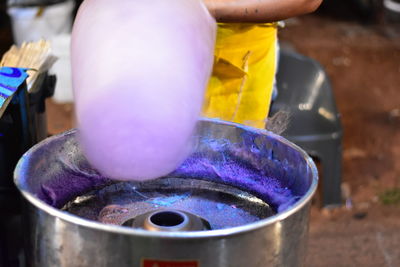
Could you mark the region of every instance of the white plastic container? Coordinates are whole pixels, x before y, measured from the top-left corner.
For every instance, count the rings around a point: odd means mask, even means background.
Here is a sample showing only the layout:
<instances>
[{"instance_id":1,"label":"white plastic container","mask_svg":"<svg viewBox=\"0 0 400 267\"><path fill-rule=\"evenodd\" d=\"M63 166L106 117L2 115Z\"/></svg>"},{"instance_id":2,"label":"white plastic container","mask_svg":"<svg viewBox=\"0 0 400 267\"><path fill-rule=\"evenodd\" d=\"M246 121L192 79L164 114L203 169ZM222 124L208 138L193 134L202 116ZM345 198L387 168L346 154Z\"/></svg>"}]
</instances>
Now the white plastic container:
<instances>
[{"instance_id":1,"label":"white plastic container","mask_svg":"<svg viewBox=\"0 0 400 267\"><path fill-rule=\"evenodd\" d=\"M72 14L74 7L74 1L69 0L61 3L42 7L8 7L8 13L11 18L12 27L15 43L18 45L25 41L36 41L42 38L45 39L50 39L57 35L70 32L72 24Z\"/></svg>"},{"instance_id":2,"label":"white plastic container","mask_svg":"<svg viewBox=\"0 0 400 267\"><path fill-rule=\"evenodd\" d=\"M33 41L37 41L41 39L45 39L51 41L53 54L59 58L50 71L57 76L57 81L53 99L57 102L62 103L73 102L71 79L70 44L72 21L72 14L75 4L74 0L68 0L60 3L41 7L8 7L8 13L11 19L14 41L16 45L20 45L24 42Z\"/></svg>"},{"instance_id":3,"label":"white plastic container","mask_svg":"<svg viewBox=\"0 0 400 267\"><path fill-rule=\"evenodd\" d=\"M49 73L56 74L57 78L56 86L53 98L56 102L61 103L72 103L73 101L72 79L71 76L71 61L70 50L71 34L70 33L58 35L51 39L52 53L58 57L58 59L53 66Z\"/></svg>"}]
</instances>

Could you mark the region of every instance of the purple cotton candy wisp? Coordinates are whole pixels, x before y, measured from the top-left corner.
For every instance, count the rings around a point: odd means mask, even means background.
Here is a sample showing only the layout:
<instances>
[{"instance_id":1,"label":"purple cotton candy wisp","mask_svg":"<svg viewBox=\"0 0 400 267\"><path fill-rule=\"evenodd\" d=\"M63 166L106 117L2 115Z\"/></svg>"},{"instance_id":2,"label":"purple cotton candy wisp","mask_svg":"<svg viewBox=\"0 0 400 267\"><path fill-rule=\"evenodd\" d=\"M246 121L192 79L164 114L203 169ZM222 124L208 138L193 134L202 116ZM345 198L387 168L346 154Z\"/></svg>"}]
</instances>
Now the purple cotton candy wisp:
<instances>
[{"instance_id":1,"label":"purple cotton candy wisp","mask_svg":"<svg viewBox=\"0 0 400 267\"><path fill-rule=\"evenodd\" d=\"M156 178L171 172L186 158L191 149L191 138L201 109L204 91L212 69L216 24L203 4L201 0L85 0L79 10L72 34L72 75L80 143L89 162L105 176L119 180L143 180Z\"/></svg>"}]
</instances>

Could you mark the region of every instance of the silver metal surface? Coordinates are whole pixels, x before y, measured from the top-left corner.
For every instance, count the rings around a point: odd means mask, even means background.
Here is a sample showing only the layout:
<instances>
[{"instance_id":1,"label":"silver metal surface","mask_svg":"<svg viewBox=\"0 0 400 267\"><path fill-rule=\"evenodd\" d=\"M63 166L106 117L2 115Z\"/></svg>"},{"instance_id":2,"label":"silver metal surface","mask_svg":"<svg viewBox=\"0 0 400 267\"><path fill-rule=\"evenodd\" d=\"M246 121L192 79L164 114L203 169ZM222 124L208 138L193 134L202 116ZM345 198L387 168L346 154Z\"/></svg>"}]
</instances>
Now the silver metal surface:
<instances>
[{"instance_id":1,"label":"silver metal surface","mask_svg":"<svg viewBox=\"0 0 400 267\"><path fill-rule=\"evenodd\" d=\"M199 231L210 230L209 224L203 219L193 214L183 211L165 209L167 210L159 210L146 213L131 219L123 223L123 226L133 227L136 228L141 228L150 231L165 231L170 232L193 231Z\"/></svg>"},{"instance_id":2,"label":"silver metal surface","mask_svg":"<svg viewBox=\"0 0 400 267\"><path fill-rule=\"evenodd\" d=\"M152 266L151 263L166 263L173 267L185 263L189 266L214 267L233 267L302 266L306 247L310 203L317 186L317 171L314 164L304 151L286 140L269 132L213 120L203 120L199 125L196 137L196 151L211 152L213 145L198 141L207 138L218 140L228 140L234 144L240 144L243 158L250 158L256 148L271 155L254 164L262 163L263 171L287 184L299 197L297 201L286 207L278 210L277 214L254 222L234 227L207 231L150 231L141 229L105 224L78 217L59 209L67 202L85 193L82 188L73 182L76 173L85 173L89 178L98 175L90 169L75 141L75 130L48 139L31 149L20 161L15 172L15 183L27 201L25 214L29 235L29 241L27 249L27 261L30 266L50 267L109 266L129 267L134 266ZM65 193L65 187L74 188L77 194ZM65 171L71 178L69 183L62 180ZM100 186L90 179L86 182L93 187ZM52 183L58 184L51 191L47 189ZM63 198L55 198L58 193Z\"/></svg>"},{"instance_id":3,"label":"silver metal surface","mask_svg":"<svg viewBox=\"0 0 400 267\"><path fill-rule=\"evenodd\" d=\"M244 225L266 218L275 214L274 210L266 202L243 190L219 183L184 177L163 177L165 178L142 182L114 182L76 197L63 206L62 210L79 217L108 224L125 225L127 220L135 220L137 217L157 211L168 210L177 210L195 215L207 222L209 230L221 229ZM131 227L143 228L141 223L134 223Z\"/></svg>"}]
</instances>

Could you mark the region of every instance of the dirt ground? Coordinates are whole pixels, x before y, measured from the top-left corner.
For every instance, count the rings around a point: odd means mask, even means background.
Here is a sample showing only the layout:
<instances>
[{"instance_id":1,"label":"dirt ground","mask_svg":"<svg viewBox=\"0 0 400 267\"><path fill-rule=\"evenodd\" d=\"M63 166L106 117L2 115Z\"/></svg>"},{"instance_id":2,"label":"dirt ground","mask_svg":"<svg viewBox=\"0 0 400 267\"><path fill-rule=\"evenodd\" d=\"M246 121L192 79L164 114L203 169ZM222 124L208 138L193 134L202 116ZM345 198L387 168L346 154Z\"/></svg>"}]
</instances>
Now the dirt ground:
<instances>
[{"instance_id":1,"label":"dirt ground","mask_svg":"<svg viewBox=\"0 0 400 267\"><path fill-rule=\"evenodd\" d=\"M378 25L365 25L356 20L343 20L330 16L315 14L286 21L286 27L280 30L280 40L300 53L316 59L326 70L331 81L344 128L343 179L344 206L333 210L322 209L316 205L312 209L307 260L306 266L314 267L363 266L367 267L384 266L391 267L400 266L400 202L399 197L400 189L400 25L389 27ZM50 134L61 132L72 127L72 105L59 105L49 100L47 107ZM2 48L7 44L7 40L2 40Z\"/></svg>"}]
</instances>

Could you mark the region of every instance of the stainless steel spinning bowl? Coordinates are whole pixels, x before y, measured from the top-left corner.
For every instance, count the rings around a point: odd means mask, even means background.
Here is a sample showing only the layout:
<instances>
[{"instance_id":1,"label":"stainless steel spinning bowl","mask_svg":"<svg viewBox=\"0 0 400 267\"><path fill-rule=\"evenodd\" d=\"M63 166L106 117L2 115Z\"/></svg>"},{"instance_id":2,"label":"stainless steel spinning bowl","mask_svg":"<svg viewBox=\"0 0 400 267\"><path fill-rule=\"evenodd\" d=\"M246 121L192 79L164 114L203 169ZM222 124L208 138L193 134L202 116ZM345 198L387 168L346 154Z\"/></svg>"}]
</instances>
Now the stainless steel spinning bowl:
<instances>
[{"instance_id":1,"label":"stainless steel spinning bowl","mask_svg":"<svg viewBox=\"0 0 400 267\"><path fill-rule=\"evenodd\" d=\"M219 171L201 176L196 174L177 172L158 180L164 187L179 178L183 182L174 184L178 186L188 179L194 181L186 184L193 185L200 181L196 188L200 188L204 182L208 191L221 187L212 200L207 200L210 208L197 210L194 199L180 200L179 212L185 227L176 227L169 231L158 230L152 231L147 228L130 227L126 224L115 225L97 221L98 213L88 212L86 217L74 215L65 207L74 202L79 208L81 203L98 195L99 191L87 194L91 191L107 187L121 188L111 181L98 174L86 161L75 139L76 131L71 131L50 138L35 146L22 157L15 171L15 183L26 200L26 225L28 240L26 249L27 261L30 266L50 267L100 266L125 267L130 266L157 267L230 267L303 266L307 238L310 203L317 186L318 177L316 168L310 157L301 149L283 138L269 132L215 120L203 120L199 122L194 142L196 150L192 153L206 158L210 162L232 155L263 174L262 178L240 177L233 175L217 175ZM275 213L259 217L251 215L251 219L248 223L238 223L243 218L233 219L231 215L238 215L247 213L235 205L222 205L216 197L223 193L232 194L234 198L255 199L257 203L265 201L264 207L271 206ZM200 224L196 231L186 227L187 221L193 215ZM147 201L141 201L140 207L146 207L143 213L154 211ZM269 179L282 186L281 191L269 185ZM281 195L289 192L295 197L282 200ZM211 228L201 226L203 219L210 221ZM226 171L226 167L219 161L218 170ZM213 219L221 224L213 229ZM148 186L144 183L130 187ZM207 215L208 209L214 212L211 216ZM135 208L136 202L132 202L130 207ZM190 229L183 232L175 229ZM159 204L156 209L164 209Z\"/></svg>"}]
</instances>

